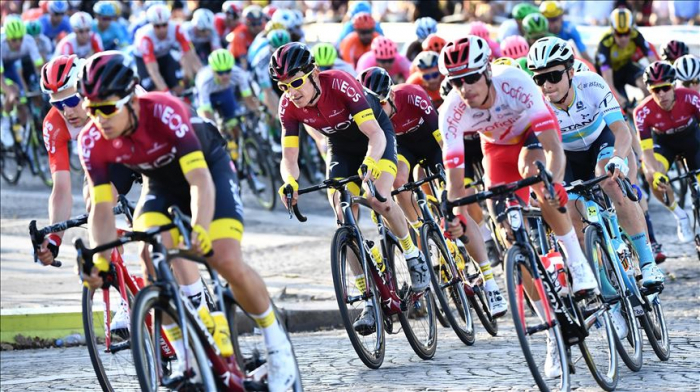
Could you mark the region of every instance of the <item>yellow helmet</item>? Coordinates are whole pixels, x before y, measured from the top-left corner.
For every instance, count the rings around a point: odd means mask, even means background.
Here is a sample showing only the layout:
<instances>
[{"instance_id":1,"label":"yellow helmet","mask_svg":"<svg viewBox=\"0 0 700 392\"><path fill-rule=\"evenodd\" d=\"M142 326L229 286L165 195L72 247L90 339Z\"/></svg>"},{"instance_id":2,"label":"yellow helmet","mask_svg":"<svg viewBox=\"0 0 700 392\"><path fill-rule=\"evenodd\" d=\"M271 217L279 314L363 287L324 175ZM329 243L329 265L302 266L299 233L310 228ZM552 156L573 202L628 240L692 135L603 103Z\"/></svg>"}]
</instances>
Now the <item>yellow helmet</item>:
<instances>
[{"instance_id":1,"label":"yellow helmet","mask_svg":"<svg viewBox=\"0 0 700 392\"><path fill-rule=\"evenodd\" d=\"M564 13L564 9L563 9L558 1L553 1L549 0L541 3L539 7L540 12L547 18L556 18L560 16Z\"/></svg>"},{"instance_id":2,"label":"yellow helmet","mask_svg":"<svg viewBox=\"0 0 700 392\"><path fill-rule=\"evenodd\" d=\"M628 9L624 8L618 8L613 10L610 16L610 20L612 28L615 32L625 34L630 32L633 25L634 25L634 21L632 12Z\"/></svg>"},{"instance_id":3,"label":"yellow helmet","mask_svg":"<svg viewBox=\"0 0 700 392\"><path fill-rule=\"evenodd\" d=\"M273 30L285 30L286 26L281 23L277 22L270 21L266 23L265 28L265 32L268 33Z\"/></svg>"},{"instance_id":4,"label":"yellow helmet","mask_svg":"<svg viewBox=\"0 0 700 392\"><path fill-rule=\"evenodd\" d=\"M496 59L491 63L494 65L504 65L513 66L515 63L513 59L508 57L501 57Z\"/></svg>"}]
</instances>

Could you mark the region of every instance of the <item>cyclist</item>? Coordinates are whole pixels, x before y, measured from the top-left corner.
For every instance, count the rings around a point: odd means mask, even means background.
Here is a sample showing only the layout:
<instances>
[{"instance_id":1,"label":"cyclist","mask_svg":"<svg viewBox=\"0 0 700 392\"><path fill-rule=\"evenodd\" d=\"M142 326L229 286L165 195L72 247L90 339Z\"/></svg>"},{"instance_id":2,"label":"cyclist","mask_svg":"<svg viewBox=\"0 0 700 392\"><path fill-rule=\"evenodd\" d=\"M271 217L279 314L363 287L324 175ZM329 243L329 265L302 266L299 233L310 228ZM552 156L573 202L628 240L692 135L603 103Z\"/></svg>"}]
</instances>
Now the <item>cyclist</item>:
<instances>
[{"instance_id":1,"label":"cyclist","mask_svg":"<svg viewBox=\"0 0 700 392\"><path fill-rule=\"evenodd\" d=\"M187 107L178 99L168 94L153 92L136 97L133 90L138 78L121 53L110 50L88 58L79 82L79 92L86 100L86 107L91 120L79 134L81 162L87 173L92 203L88 225L93 246L116 239L114 216L111 211L112 194L108 184L108 166L118 161L139 172L146 178L143 191L134 216L134 230L141 230L168 223L167 208L173 204L192 216L192 240L194 250L208 256L207 260L231 286L237 301L256 321L263 333L268 355L268 383L271 390L286 390L294 381L296 373L291 345L284 331L279 325L272 308L264 283L258 274L243 261L240 242L243 230L242 209L235 169L223 146L223 142L214 125L190 114ZM94 267L92 274L84 278L91 288L101 287L102 279ZM106 252L95 256L95 263L102 271L110 265ZM162 239L168 248L176 244L170 233L162 233ZM172 339L178 356L184 352L182 339ZM178 333L176 324L163 325L170 337Z\"/></svg>"},{"instance_id":2,"label":"cyclist","mask_svg":"<svg viewBox=\"0 0 700 392\"><path fill-rule=\"evenodd\" d=\"M368 12L359 12L353 18L352 23L354 30L341 40L339 47L339 51L342 59L356 68L358 61L362 55L370 51L373 40L380 35L375 29L375 21Z\"/></svg>"},{"instance_id":3,"label":"cyclist","mask_svg":"<svg viewBox=\"0 0 700 392\"><path fill-rule=\"evenodd\" d=\"M673 64L675 60L685 55L689 55L689 49L684 42L675 40L671 40L662 48L661 59Z\"/></svg>"},{"instance_id":4,"label":"cyclist","mask_svg":"<svg viewBox=\"0 0 700 392\"><path fill-rule=\"evenodd\" d=\"M371 18L372 12L371 3L368 1L356 1L348 13L349 19L343 24L341 32L336 44L339 48L344 39L353 32L359 31L354 22L355 17L360 13L368 13ZM374 23L372 26L367 26L368 30L370 28L375 31L380 35L384 35L380 22L373 19Z\"/></svg>"},{"instance_id":5,"label":"cyclist","mask_svg":"<svg viewBox=\"0 0 700 392\"><path fill-rule=\"evenodd\" d=\"M519 35L524 36L524 30L522 26L523 19L528 15L534 13L538 13L539 9L531 3L519 3L514 6L511 12L513 18L505 20L499 27L498 37L500 42L512 35Z\"/></svg>"},{"instance_id":6,"label":"cyclist","mask_svg":"<svg viewBox=\"0 0 700 392\"><path fill-rule=\"evenodd\" d=\"M470 22L468 35L472 35L477 36L485 40L488 44L490 48L491 52L491 56L490 61L501 56L501 52L499 44L491 39L489 30L486 24L480 21L475 21L471 23Z\"/></svg>"},{"instance_id":7,"label":"cyclist","mask_svg":"<svg viewBox=\"0 0 700 392\"><path fill-rule=\"evenodd\" d=\"M262 92L265 106L273 117L277 117L277 113L279 105L279 95L274 89L269 74L269 60L273 51L285 44L291 42L291 37L287 30L281 29L272 30L267 33L267 39L268 45L260 51L252 63L252 68L257 82ZM273 143L279 145L279 141L274 139Z\"/></svg>"},{"instance_id":8,"label":"cyclist","mask_svg":"<svg viewBox=\"0 0 700 392\"><path fill-rule=\"evenodd\" d=\"M415 168L419 161L424 160L431 167L442 163L441 136L438 127L438 114L424 90L417 86L406 84L394 85L388 73L383 68L371 67L357 77L368 93L377 97L384 111L390 117L396 136L398 157L397 174L393 186L398 188L408 182L411 175L411 169ZM484 273L485 285L492 315L496 318L503 316L508 308L492 274ZM417 211L413 205L411 193L404 192L397 195L398 202L411 226L417 231L420 227ZM487 252L472 254L478 262L482 270L489 271L491 267Z\"/></svg>"},{"instance_id":9,"label":"cyclist","mask_svg":"<svg viewBox=\"0 0 700 392\"><path fill-rule=\"evenodd\" d=\"M580 60L574 58L574 62L572 67L576 73L581 72L587 71L591 71L590 67L585 63Z\"/></svg>"},{"instance_id":10,"label":"cyclist","mask_svg":"<svg viewBox=\"0 0 700 392\"><path fill-rule=\"evenodd\" d=\"M41 23L37 20L30 21L25 21L26 33L33 37L37 46L39 52L44 61L45 62L51 59L52 53L53 45L49 39L42 32L42 27Z\"/></svg>"},{"instance_id":11,"label":"cyclist","mask_svg":"<svg viewBox=\"0 0 700 392\"><path fill-rule=\"evenodd\" d=\"M574 51L566 41L556 37L549 37L538 40L529 51L528 66L534 73L534 79L557 117L561 130L563 147L567 158L564 180L568 185L577 180L591 180L594 176L608 173L610 180L602 182L601 186L614 202L620 225L629 234L638 256L645 286L655 286L663 282L663 275L656 265L647 232L643 211L639 205L625 197L613 179L627 176L636 177L636 161L631 149L631 133L610 88L599 75L591 72L573 72ZM577 207L578 195L570 194L568 211L579 239L583 244L583 224L580 213L583 207ZM621 333L620 317L618 306L616 327L621 338L627 333Z\"/></svg>"},{"instance_id":12,"label":"cyclist","mask_svg":"<svg viewBox=\"0 0 700 392\"><path fill-rule=\"evenodd\" d=\"M700 93L700 58L693 55L685 55L674 61L674 66L677 79L682 86Z\"/></svg>"},{"instance_id":13,"label":"cyclist","mask_svg":"<svg viewBox=\"0 0 700 392\"><path fill-rule=\"evenodd\" d=\"M413 62L418 70L410 75L405 84L420 85L428 95L436 108L440 106L443 101L440 92L440 85L444 77L439 71L438 67L439 53L431 51L425 51L419 53L416 57Z\"/></svg>"},{"instance_id":14,"label":"cyclist","mask_svg":"<svg viewBox=\"0 0 700 392\"><path fill-rule=\"evenodd\" d=\"M542 2L539 7L539 10L544 17L548 19L549 32L565 41L573 41L576 49L580 57L581 57L590 63L594 60L588 55L586 47L582 40L579 32L574 24L567 20L564 20L564 10L559 1L546 0Z\"/></svg>"},{"instance_id":15,"label":"cyclist","mask_svg":"<svg viewBox=\"0 0 700 392\"><path fill-rule=\"evenodd\" d=\"M263 29L263 22L264 15L260 6L256 5L250 5L243 9L242 15L244 22L233 30L233 38L229 46L229 49L236 59L241 68L247 69L249 64L246 55L254 39Z\"/></svg>"},{"instance_id":16,"label":"cyclist","mask_svg":"<svg viewBox=\"0 0 700 392\"><path fill-rule=\"evenodd\" d=\"M524 18L522 23L523 35L526 39L529 45L533 45L538 39L552 35L549 31L549 22L541 13L533 13L528 15Z\"/></svg>"},{"instance_id":17,"label":"cyclist","mask_svg":"<svg viewBox=\"0 0 700 392\"><path fill-rule=\"evenodd\" d=\"M137 31L134 45L135 49L134 54L139 75L142 85L146 90L171 91L176 94L180 94L184 89L181 81L183 74L190 79L198 72L202 65L197 56L194 52L190 41L180 25L170 20L171 13L168 7L162 4L151 5L146 12L148 24ZM182 50L182 58L179 64L174 58L170 52L176 45Z\"/></svg>"},{"instance_id":18,"label":"cyclist","mask_svg":"<svg viewBox=\"0 0 700 392\"><path fill-rule=\"evenodd\" d=\"M410 76L410 70L411 62L404 56L398 53L397 45L389 38L382 36L375 37L370 45L372 50L363 54L358 61L355 69L359 73L371 67L376 66L384 68L391 76L396 83L405 82Z\"/></svg>"},{"instance_id":19,"label":"cyclist","mask_svg":"<svg viewBox=\"0 0 700 392\"><path fill-rule=\"evenodd\" d=\"M526 39L519 35L511 35L503 40L500 45L502 56L510 58L516 60L527 56L530 47Z\"/></svg>"},{"instance_id":20,"label":"cyclist","mask_svg":"<svg viewBox=\"0 0 700 392\"><path fill-rule=\"evenodd\" d=\"M241 10L236 1L229 0L224 2L222 5L222 12L216 14L214 24L219 37L221 38L221 46L226 45L226 39L240 24L240 18Z\"/></svg>"},{"instance_id":21,"label":"cyclist","mask_svg":"<svg viewBox=\"0 0 700 392\"><path fill-rule=\"evenodd\" d=\"M68 11L69 6L67 1L62 0L57 0L48 2L48 9L49 13L42 16L39 19L42 25L43 33L53 42L58 41L62 36L71 32L71 27L69 22L69 18L66 14Z\"/></svg>"},{"instance_id":22,"label":"cyclist","mask_svg":"<svg viewBox=\"0 0 700 392\"><path fill-rule=\"evenodd\" d=\"M625 89L626 85L636 86L648 95L642 79L643 69L631 60L638 48L642 50L650 63L654 61L653 55L645 39L634 25L633 14L627 9L619 8L612 11L610 17L611 29L602 37L598 47L596 58L596 69L613 89L620 105L624 109L629 105Z\"/></svg>"},{"instance_id":23,"label":"cyclist","mask_svg":"<svg viewBox=\"0 0 700 392\"><path fill-rule=\"evenodd\" d=\"M416 20L414 24L417 38L416 40L406 45L405 54L406 58L413 61L418 54L423 51L422 44L429 35L437 33L437 22L432 17L423 17Z\"/></svg>"},{"instance_id":24,"label":"cyclist","mask_svg":"<svg viewBox=\"0 0 700 392\"><path fill-rule=\"evenodd\" d=\"M334 69L346 72L350 74L354 77L356 73L355 69L349 64L338 57L336 48L332 44L322 42L315 45L312 50L315 61L320 70L323 71L330 69Z\"/></svg>"},{"instance_id":25,"label":"cyclist","mask_svg":"<svg viewBox=\"0 0 700 392\"><path fill-rule=\"evenodd\" d=\"M183 29L191 41L195 51L203 64L207 64L207 59L209 54L214 51L221 48L221 39L218 35L214 26L214 13L210 10L205 8L201 8L194 11L192 15L192 21L183 23Z\"/></svg>"},{"instance_id":26,"label":"cyclist","mask_svg":"<svg viewBox=\"0 0 700 392\"><path fill-rule=\"evenodd\" d=\"M345 178L351 176L364 166L368 170L364 180L373 179L378 193L389 196L396 173L396 154L395 139L392 125L376 97L364 94L363 86L348 74L341 71L331 70L321 72L316 68L312 54L305 44L290 43L276 50L270 61L270 75L285 92L280 102L280 119L283 130L283 154L280 171L285 183L280 190L281 196L288 185L294 189L292 204L296 204L299 172L298 161L298 143L299 125L304 124L317 130L328 138L328 178ZM423 255L410 238L405 216L390 196L383 204L373 197L368 197L372 207L384 217L392 231L398 238L410 271L413 291L419 292L429 287L430 271ZM355 329L362 334L369 332L374 324L372 305L367 302L361 316L354 324ZM330 191L329 200L340 222L342 218L339 202L339 193ZM359 185L348 186L353 193L359 195ZM283 195L283 204L288 203ZM356 274L361 271L353 269Z\"/></svg>"},{"instance_id":27,"label":"cyclist","mask_svg":"<svg viewBox=\"0 0 700 392\"><path fill-rule=\"evenodd\" d=\"M131 43L126 27L119 22L119 18L121 15L121 8L119 2L114 1L100 0L93 5L93 10L96 20L92 30L101 37L103 44L105 50L111 50L125 47Z\"/></svg>"},{"instance_id":28,"label":"cyclist","mask_svg":"<svg viewBox=\"0 0 700 392\"><path fill-rule=\"evenodd\" d=\"M663 204L663 193L666 193L669 202L667 206L677 220L677 234L681 243L690 242L694 237L688 214L676 203L673 192L667 184L668 180L666 173L677 156L684 156L691 171L700 168L700 94L690 89L674 87L676 72L673 66L665 62L654 62L645 69L643 79L652 96L644 99L634 110L635 125L640 139L643 152L643 171L648 183L652 185L652 192Z\"/></svg>"},{"instance_id":29,"label":"cyclist","mask_svg":"<svg viewBox=\"0 0 700 392\"><path fill-rule=\"evenodd\" d=\"M74 54L81 58L85 58L95 53L104 51L100 35L92 31L93 23L93 19L87 12L76 12L70 18L70 23L73 31L62 39L56 46L54 56L63 55L70 55Z\"/></svg>"}]
</instances>

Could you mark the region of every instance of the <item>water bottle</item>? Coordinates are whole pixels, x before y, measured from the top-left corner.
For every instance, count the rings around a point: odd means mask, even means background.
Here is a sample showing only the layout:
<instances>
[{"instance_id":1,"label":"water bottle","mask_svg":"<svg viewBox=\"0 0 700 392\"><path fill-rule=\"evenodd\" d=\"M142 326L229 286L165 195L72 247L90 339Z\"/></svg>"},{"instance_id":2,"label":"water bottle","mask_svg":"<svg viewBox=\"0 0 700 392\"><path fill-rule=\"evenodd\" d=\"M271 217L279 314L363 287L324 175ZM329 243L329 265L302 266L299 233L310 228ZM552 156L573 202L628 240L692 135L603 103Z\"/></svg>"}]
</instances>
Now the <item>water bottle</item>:
<instances>
[{"instance_id":1,"label":"water bottle","mask_svg":"<svg viewBox=\"0 0 700 392\"><path fill-rule=\"evenodd\" d=\"M57 347L71 347L85 344L85 338L80 333L76 333L66 336L63 338L56 339L55 343Z\"/></svg>"},{"instance_id":2,"label":"water bottle","mask_svg":"<svg viewBox=\"0 0 700 392\"><path fill-rule=\"evenodd\" d=\"M367 240L366 245L370 250L371 257L380 272L380 273L384 273L386 268L381 252L380 244L379 242L375 243L372 241Z\"/></svg>"},{"instance_id":3,"label":"water bottle","mask_svg":"<svg viewBox=\"0 0 700 392\"><path fill-rule=\"evenodd\" d=\"M562 257L559 252L551 251L547 255L541 256L542 262L554 285L555 291L561 296L569 295L569 291L566 273L564 266Z\"/></svg>"}]
</instances>

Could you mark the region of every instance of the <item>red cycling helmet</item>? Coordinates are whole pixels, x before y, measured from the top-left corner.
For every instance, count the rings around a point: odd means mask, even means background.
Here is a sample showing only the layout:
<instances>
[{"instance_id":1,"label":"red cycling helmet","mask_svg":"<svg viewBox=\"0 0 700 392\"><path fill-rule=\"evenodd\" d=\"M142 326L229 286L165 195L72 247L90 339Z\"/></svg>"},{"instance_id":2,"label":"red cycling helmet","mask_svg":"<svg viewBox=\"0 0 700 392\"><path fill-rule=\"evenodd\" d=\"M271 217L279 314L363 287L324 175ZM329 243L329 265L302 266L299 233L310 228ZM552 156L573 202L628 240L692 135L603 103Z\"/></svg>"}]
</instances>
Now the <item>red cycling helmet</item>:
<instances>
[{"instance_id":1,"label":"red cycling helmet","mask_svg":"<svg viewBox=\"0 0 700 392\"><path fill-rule=\"evenodd\" d=\"M390 39L383 36L378 36L373 39L371 44L371 48L377 60L394 60L398 51L396 44Z\"/></svg>"},{"instance_id":2,"label":"red cycling helmet","mask_svg":"<svg viewBox=\"0 0 700 392\"><path fill-rule=\"evenodd\" d=\"M657 85L667 83L672 84L676 77L676 73L674 67L670 64L666 62L662 61L657 61L650 64L645 70L643 76L643 80L646 85L649 86Z\"/></svg>"},{"instance_id":3,"label":"red cycling helmet","mask_svg":"<svg viewBox=\"0 0 700 392\"><path fill-rule=\"evenodd\" d=\"M475 21L470 24L470 25L468 34L477 36L486 40L489 39L490 34L486 24L480 21Z\"/></svg>"},{"instance_id":4,"label":"red cycling helmet","mask_svg":"<svg viewBox=\"0 0 700 392\"><path fill-rule=\"evenodd\" d=\"M441 52L438 66L441 73L449 78L454 78L464 76L470 74L483 72L489 63L489 59L491 55L491 51L487 42L483 39L474 35L470 35L447 43Z\"/></svg>"},{"instance_id":5,"label":"red cycling helmet","mask_svg":"<svg viewBox=\"0 0 700 392\"><path fill-rule=\"evenodd\" d=\"M272 15L276 12L278 8L276 6L272 5L268 5L263 8L263 13L267 15L270 18L272 18Z\"/></svg>"},{"instance_id":6,"label":"red cycling helmet","mask_svg":"<svg viewBox=\"0 0 700 392\"><path fill-rule=\"evenodd\" d=\"M352 20L353 24L354 31L365 30L374 30L376 22L372 17L370 13L364 12L360 12L354 16Z\"/></svg>"},{"instance_id":7,"label":"red cycling helmet","mask_svg":"<svg viewBox=\"0 0 700 392\"><path fill-rule=\"evenodd\" d=\"M446 43L444 39L435 34L429 34L426 38L422 43L422 51L433 51L439 53L441 52Z\"/></svg>"},{"instance_id":8,"label":"red cycling helmet","mask_svg":"<svg viewBox=\"0 0 700 392\"><path fill-rule=\"evenodd\" d=\"M79 71L84 61L75 55L59 55L51 60L42 67L41 72L41 87L43 92L47 94L54 94L76 86Z\"/></svg>"}]
</instances>

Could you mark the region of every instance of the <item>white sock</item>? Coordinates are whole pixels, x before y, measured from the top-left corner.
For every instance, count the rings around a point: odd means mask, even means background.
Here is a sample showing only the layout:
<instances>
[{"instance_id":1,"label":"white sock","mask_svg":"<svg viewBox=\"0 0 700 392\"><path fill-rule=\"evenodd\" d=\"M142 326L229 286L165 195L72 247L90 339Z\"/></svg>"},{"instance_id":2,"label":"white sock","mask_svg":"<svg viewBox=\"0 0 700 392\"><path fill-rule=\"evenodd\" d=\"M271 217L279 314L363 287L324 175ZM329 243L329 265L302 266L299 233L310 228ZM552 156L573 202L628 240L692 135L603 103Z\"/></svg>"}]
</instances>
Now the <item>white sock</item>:
<instances>
[{"instance_id":1,"label":"white sock","mask_svg":"<svg viewBox=\"0 0 700 392\"><path fill-rule=\"evenodd\" d=\"M287 338L276 317L273 311L272 305L270 304L267 310L262 315L251 315L258 325L258 327L262 330L266 346L268 349L279 346L288 342Z\"/></svg>"},{"instance_id":2,"label":"white sock","mask_svg":"<svg viewBox=\"0 0 700 392\"><path fill-rule=\"evenodd\" d=\"M586 258L580 246L580 244L575 233L574 229L572 228L569 233L568 233L563 236L555 236L557 240L561 243L562 247L566 254L567 264L570 265L583 262L586 263Z\"/></svg>"},{"instance_id":3,"label":"white sock","mask_svg":"<svg viewBox=\"0 0 700 392\"><path fill-rule=\"evenodd\" d=\"M479 263L480 269L484 278L484 287L486 291L491 291L500 290L494 278L492 269L490 263L491 262L487 260Z\"/></svg>"},{"instance_id":4,"label":"white sock","mask_svg":"<svg viewBox=\"0 0 700 392\"><path fill-rule=\"evenodd\" d=\"M679 207L677 203L678 202L674 202L669 208L673 213L677 221L681 220L682 219L687 219L688 217L687 213L683 210L685 209Z\"/></svg>"},{"instance_id":5,"label":"white sock","mask_svg":"<svg viewBox=\"0 0 700 392\"><path fill-rule=\"evenodd\" d=\"M203 297L202 295L204 288L201 278L198 278L195 282L189 285L181 285L180 287L183 293L192 301L193 305L198 308L202 306L207 301L202 301Z\"/></svg>"},{"instance_id":6,"label":"white sock","mask_svg":"<svg viewBox=\"0 0 700 392\"><path fill-rule=\"evenodd\" d=\"M486 241L492 240L491 232L489 228L485 223L486 222L482 222L479 224L479 228L482 235L483 240Z\"/></svg>"}]
</instances>

